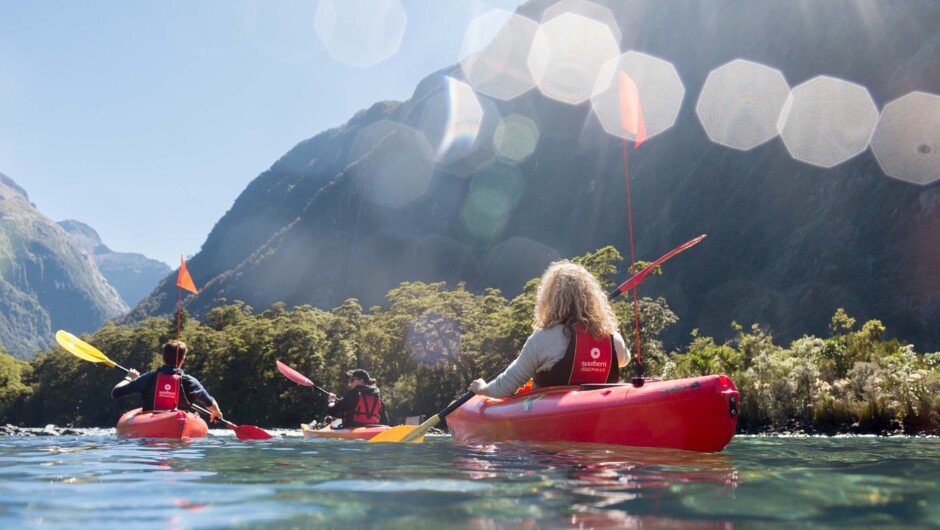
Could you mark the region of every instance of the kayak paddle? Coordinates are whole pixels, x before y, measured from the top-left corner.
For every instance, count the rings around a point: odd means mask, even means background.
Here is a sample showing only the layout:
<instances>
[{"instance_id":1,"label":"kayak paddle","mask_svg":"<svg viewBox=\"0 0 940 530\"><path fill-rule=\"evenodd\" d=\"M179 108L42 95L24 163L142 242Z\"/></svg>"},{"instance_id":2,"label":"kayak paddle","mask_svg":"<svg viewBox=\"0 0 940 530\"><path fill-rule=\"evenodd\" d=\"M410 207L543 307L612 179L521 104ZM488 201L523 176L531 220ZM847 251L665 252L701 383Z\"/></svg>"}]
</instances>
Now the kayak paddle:
<instances>
[{"instance_id":1,"label":"kayak paddle","mask_svg":"<svg viewBox=\"0 0 940 530\"><path fill-rule=\"evenodd\" d=\"M286 377L292 381L303 386L311 387L329 396L329 393L315 384L308 378L285 364L277 360L276 363L278 370Z\"/></svg>"},{"instance_id":2,"label":"kayak paddle","mask_svg":"<svg viewBox=\"0 0 940 530\"><path fill-rule=\"evenodd\" d=\"M393 427L373 437L368 443L379 442L400 442L404 443L411 442L415 443L422 442L427 432L449 414L471 399L475 394L471 392L467 392L447 407L418 426L405 425ZM687 242L666 254L623 283L616 289L607 294L611 301L624 293L636 287L655 268L670 258L702 241L707 236L704 234ZM642 384L642 378L638 376L633 383L638 386ZM495 377L487 381L491 382Z\"/></svg>"},{"instance_id":3,"label":"kayak paddle","mask_svg":"<svg viewBox=\"0 0 940 530\"><path fill-rule=\"evenodd\" d=\"M128 372L130 371L111 360L102 352L90 344L63 330L59 330L56 334L56 341L68 352L84 360L95 363L100 363ZM262 439L269 439L274 437L258 427L246 425L240 426L219 418L235 432L237 438L241 440ZM212 413L196 404L191 404L195 409L208 414Z\"/></svg>"}]
</instances>

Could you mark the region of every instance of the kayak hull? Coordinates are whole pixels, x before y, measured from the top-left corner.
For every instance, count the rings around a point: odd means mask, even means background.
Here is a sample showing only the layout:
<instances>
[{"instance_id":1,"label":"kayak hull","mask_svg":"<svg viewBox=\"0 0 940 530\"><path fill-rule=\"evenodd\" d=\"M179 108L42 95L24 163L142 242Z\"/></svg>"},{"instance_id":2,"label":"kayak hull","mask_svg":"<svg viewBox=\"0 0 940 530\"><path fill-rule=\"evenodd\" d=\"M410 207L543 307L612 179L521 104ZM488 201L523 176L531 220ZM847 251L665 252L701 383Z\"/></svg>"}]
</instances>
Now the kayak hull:
<instances>
[{"instance_id":1,"label":"kayak hull","mask_svg":"<svg viewBox=\"0 0 940 530\"><path fill-rule=\"evenodd\" d=\"M715 375L668 381L649 380L639 388L631 384L566 386L537 389L500 399L476 396L448 416L447 422L457 443L473 443L507 441L601 443L627 446L671 448L704 452L720 452L732 439L736 429L739 395L732 381L725 376Z\"/></svg>"},{"instance_id":2,"label":"kayak hull","mask_svg":"<svg viewBox=\"0 0 940 530\"><path fill-rule=\"evenodd\" d=\"M300 424L305 438L340 439L351 439L368 440L390 428L390 426L384 425L379 425L341 429L334 429L329 426L319 429L311 429L308 424Z\"/></svg>"},{"instance_id":3,"label":"kayak hull","mask_svg":"<svg viewBox=\"0 0 940 530\"><path fill-rule=\"evenodd\" d=\"M156 412L144 412L139 408L128 411L121 417L116 426L118 437L123 439L132 438L149 438L170 439L201 438L207 436L208 428L207 423L194 413L182 411Z\"/></svg>"}]
</instances>

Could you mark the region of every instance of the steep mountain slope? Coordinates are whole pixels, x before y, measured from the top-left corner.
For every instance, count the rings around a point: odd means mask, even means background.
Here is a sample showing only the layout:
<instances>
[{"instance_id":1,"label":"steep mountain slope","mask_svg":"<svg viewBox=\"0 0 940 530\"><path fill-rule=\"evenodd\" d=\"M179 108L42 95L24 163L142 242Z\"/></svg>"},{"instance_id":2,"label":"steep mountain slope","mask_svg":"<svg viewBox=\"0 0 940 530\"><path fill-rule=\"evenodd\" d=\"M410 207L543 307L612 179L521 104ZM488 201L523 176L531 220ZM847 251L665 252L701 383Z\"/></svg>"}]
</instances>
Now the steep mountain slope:
<instances>
[{"instance_id":1,"label":"steep mountain slope","mask_svg":"<svg viewBox=\"0 0 940 530\"><path fill-rule=\"evenodd\" d=\"M160 261L148 258L142 254L137 253L115 252L103 244L98 233L88 225L74 220L65 220L58 223L62 228L76 239L88 253L92 255L99 269L108 282L117 290L123 300L128 306L133 307L154 289L160 280L171 272L170 266Z\"/></svg>"},{"instance_id":2,"label":"steep mountain slope","mask_svg":"<svg viewBox=\"0 0 940 530\"><path fill-rule=\"evenodd\" d=\"M0 174L0 342L14 357L29 358L39 349L54 344L54 330L64 329L77 333L96 330L107 320L127 312L129 308L102 275L90 254L71 236L55 223L44 216L30 203L26 192L7 176Z\"/></svg>"},{"instance_id":3,"label":"steep mountain slope","mask_svg":"<svg viewBox=\"0 0 940 530\"><path fill-rule=\"evenodd\" d=\"M841 306L860 319L879 318L897 335L928 349L940 349L940 250L940 185L917 186L884 176L870 149L827 170L792 159L779 136L747 152L712 143L695 114L695 106L709 72L735 59L745 58L780 70L791 88L822 74L865 86L878 108L912 91L940 92L940 4L928 1L865 3L844 0L811 3L677 0L605 2L622 30L620 50L637 50L673 63L686 90L674 125L629 154L637 258L652 259L695 235L709 233L707 242L668 265L667 274L640 289L643 295L665 295L682 320L668 339L677 340L694 328L719 337L730 335L730 322L761 322L784 340L805 333L823 334L833 312ZM341 126L302 142L251 183L212 230L201 252L187 262L202 292L185 303L197 315L209 309L217 298L239 299L262 309L277 301L330 308L353 296L367 306L380 303L386 291L403 281L466 281L470 288L496 287L513 296L550 261L613 244L627 256L629 247L622 142L604 132L588 104L569 105L550 100L534 89L505 103L477 94L485 112L478 136L462 155L438 161L428 170L412 131L424 133L434 153L440 133L432 127L441 107L454 109L453 86L445 77L465 80L459 65L427 77L405 103L378 103ZM539 128L535 152L520 161L494 156L494 135L501 117L524 116ZM172 274L131 315L171 314L177 297ZM519 12L538 22L547 9L580 2L529 2ZM937 138L926 139L928 156L940 146ZM407 188L419 188L413 195L397 196Z\"/></svg>"}]
</instances>

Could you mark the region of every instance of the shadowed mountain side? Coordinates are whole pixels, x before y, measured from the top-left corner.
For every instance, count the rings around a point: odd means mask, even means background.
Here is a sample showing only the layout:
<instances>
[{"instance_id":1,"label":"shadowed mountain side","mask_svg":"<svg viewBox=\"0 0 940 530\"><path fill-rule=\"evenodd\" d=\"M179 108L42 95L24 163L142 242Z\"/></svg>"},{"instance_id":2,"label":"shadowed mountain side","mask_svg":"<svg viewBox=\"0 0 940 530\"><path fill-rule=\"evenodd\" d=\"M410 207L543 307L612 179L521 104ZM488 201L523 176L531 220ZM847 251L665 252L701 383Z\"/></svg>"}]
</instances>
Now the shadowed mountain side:
<instances>
[{"instance_id":1,"label":"shadowed mountain side","mask_svg":"<svg viewBox=\"0 0 940 530\"><path fill-rule=\"evenodd\" d=\"M77 333L95 331L107 320L125 313L129 308L102 275L90 254L62 228L44 216L30 203L25 191L4 175L0 175L0 342L14 358L30 358L40 349L54 344L54 330L67 329Z\"/></svg>"},{"instance_id":2,"label":"shadowed mountain side","mask_svg":"<svg viewBox=\"0 0 940 530\"><path fill-rule=\"evenodd\" d=\"M791 158L780 136L745 152L711 142L694 110L709 72L739 57L779 70L791 88L820 75L835 76L866 87L878 108L912 91L940 92L940 15L940 3L924 2L862 4L846 0L816 3L681 0L670 2L607 2L622 31L621 50L637 50L673 63L686 90L674 125L628 153L637 259L651 260L692 237L708 232L706 243L667 265L664 277L651 279L639 292L644 296L664 295L681 319L665 336L667 344L683 341L692 327L721 339L731 335L730 321L764 323L783 342L807 332L822 335L838 306L860 319L881 318L890 333L928 350L940 348L940 297L940 185L916 186L885 176L869 149L826 170ZM358 297L365 306L382 303L386 292L404 281L465 281L470 289L494 287L513 297L551 261L612 245L630 256L622 141L605 133L587 103L575 106L555 102L532 90L505 103L477 94L485 116L471 149L435 163L424 181L413 176L426 170L402 140L412 130L424 132L433 152L440 143L428 117L449 97L445 76L466 81L459 66L426 77L408 102L378 104L341 126L301 143L248 186L188 264L202 293L186 302L192 313L202 314L221 296L264 308L276 301L332 308L348 297ZM540 131L535 152L520 162L493 158L494 121L513 114L530 119ZM134 310L133 318L173 312L176 299L175 274ZM414 164L397 187L381 180L383 171L406 163ZM541 1L524 4L519 12L535 20L554 2ZM403 129L379 123L385 120L410 127Z\"/></svg>"},{"instance_id":3,"label":"shadowed mountain side","mask_svg":"<svg viewBox=\"0 0 940 530\"><path fill-rule=\"evenodd\" d=\"M171 270L167 264L147 257L138 253L115 252L103 244L97 232L86 224L72 220L65 220L58 223L61 227L78 240L81 245L92 255L102 274L117 291L128 306L134 306L154 289L160 280L166 276Z\"/></svg>"}]
</instances>

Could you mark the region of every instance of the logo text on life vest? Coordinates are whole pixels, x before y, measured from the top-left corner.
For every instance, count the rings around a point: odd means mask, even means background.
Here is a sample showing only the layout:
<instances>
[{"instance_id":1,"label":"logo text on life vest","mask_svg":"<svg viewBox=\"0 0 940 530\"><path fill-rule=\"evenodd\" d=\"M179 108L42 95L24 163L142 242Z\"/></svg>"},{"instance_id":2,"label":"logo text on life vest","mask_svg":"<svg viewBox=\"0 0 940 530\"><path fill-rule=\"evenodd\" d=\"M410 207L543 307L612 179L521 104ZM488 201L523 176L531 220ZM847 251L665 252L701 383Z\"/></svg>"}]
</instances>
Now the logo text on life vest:
<instances>
[{"instance_id":1,"label":"logo text on life vest","mask_svg":"<svg viewBox=\"0 0 940 530\"><path fill-rule=\"evenodd\" d=\"M163 389L158 392L158 397L163 398L169 398L175 400L176 396L171 384L164 384Z\"/></svg>"},{"instance_id":2,"label":"logo text on life vest","mask_svg":"<svg viewBox=\"0 0 940 530\"><path fill-rule=\"evenodd\" d=\"M600 357L601 353L600 349L596 347L595 347L591 349L590 354L591 358L596 360Z\"/></svg>"}]
</instances>

